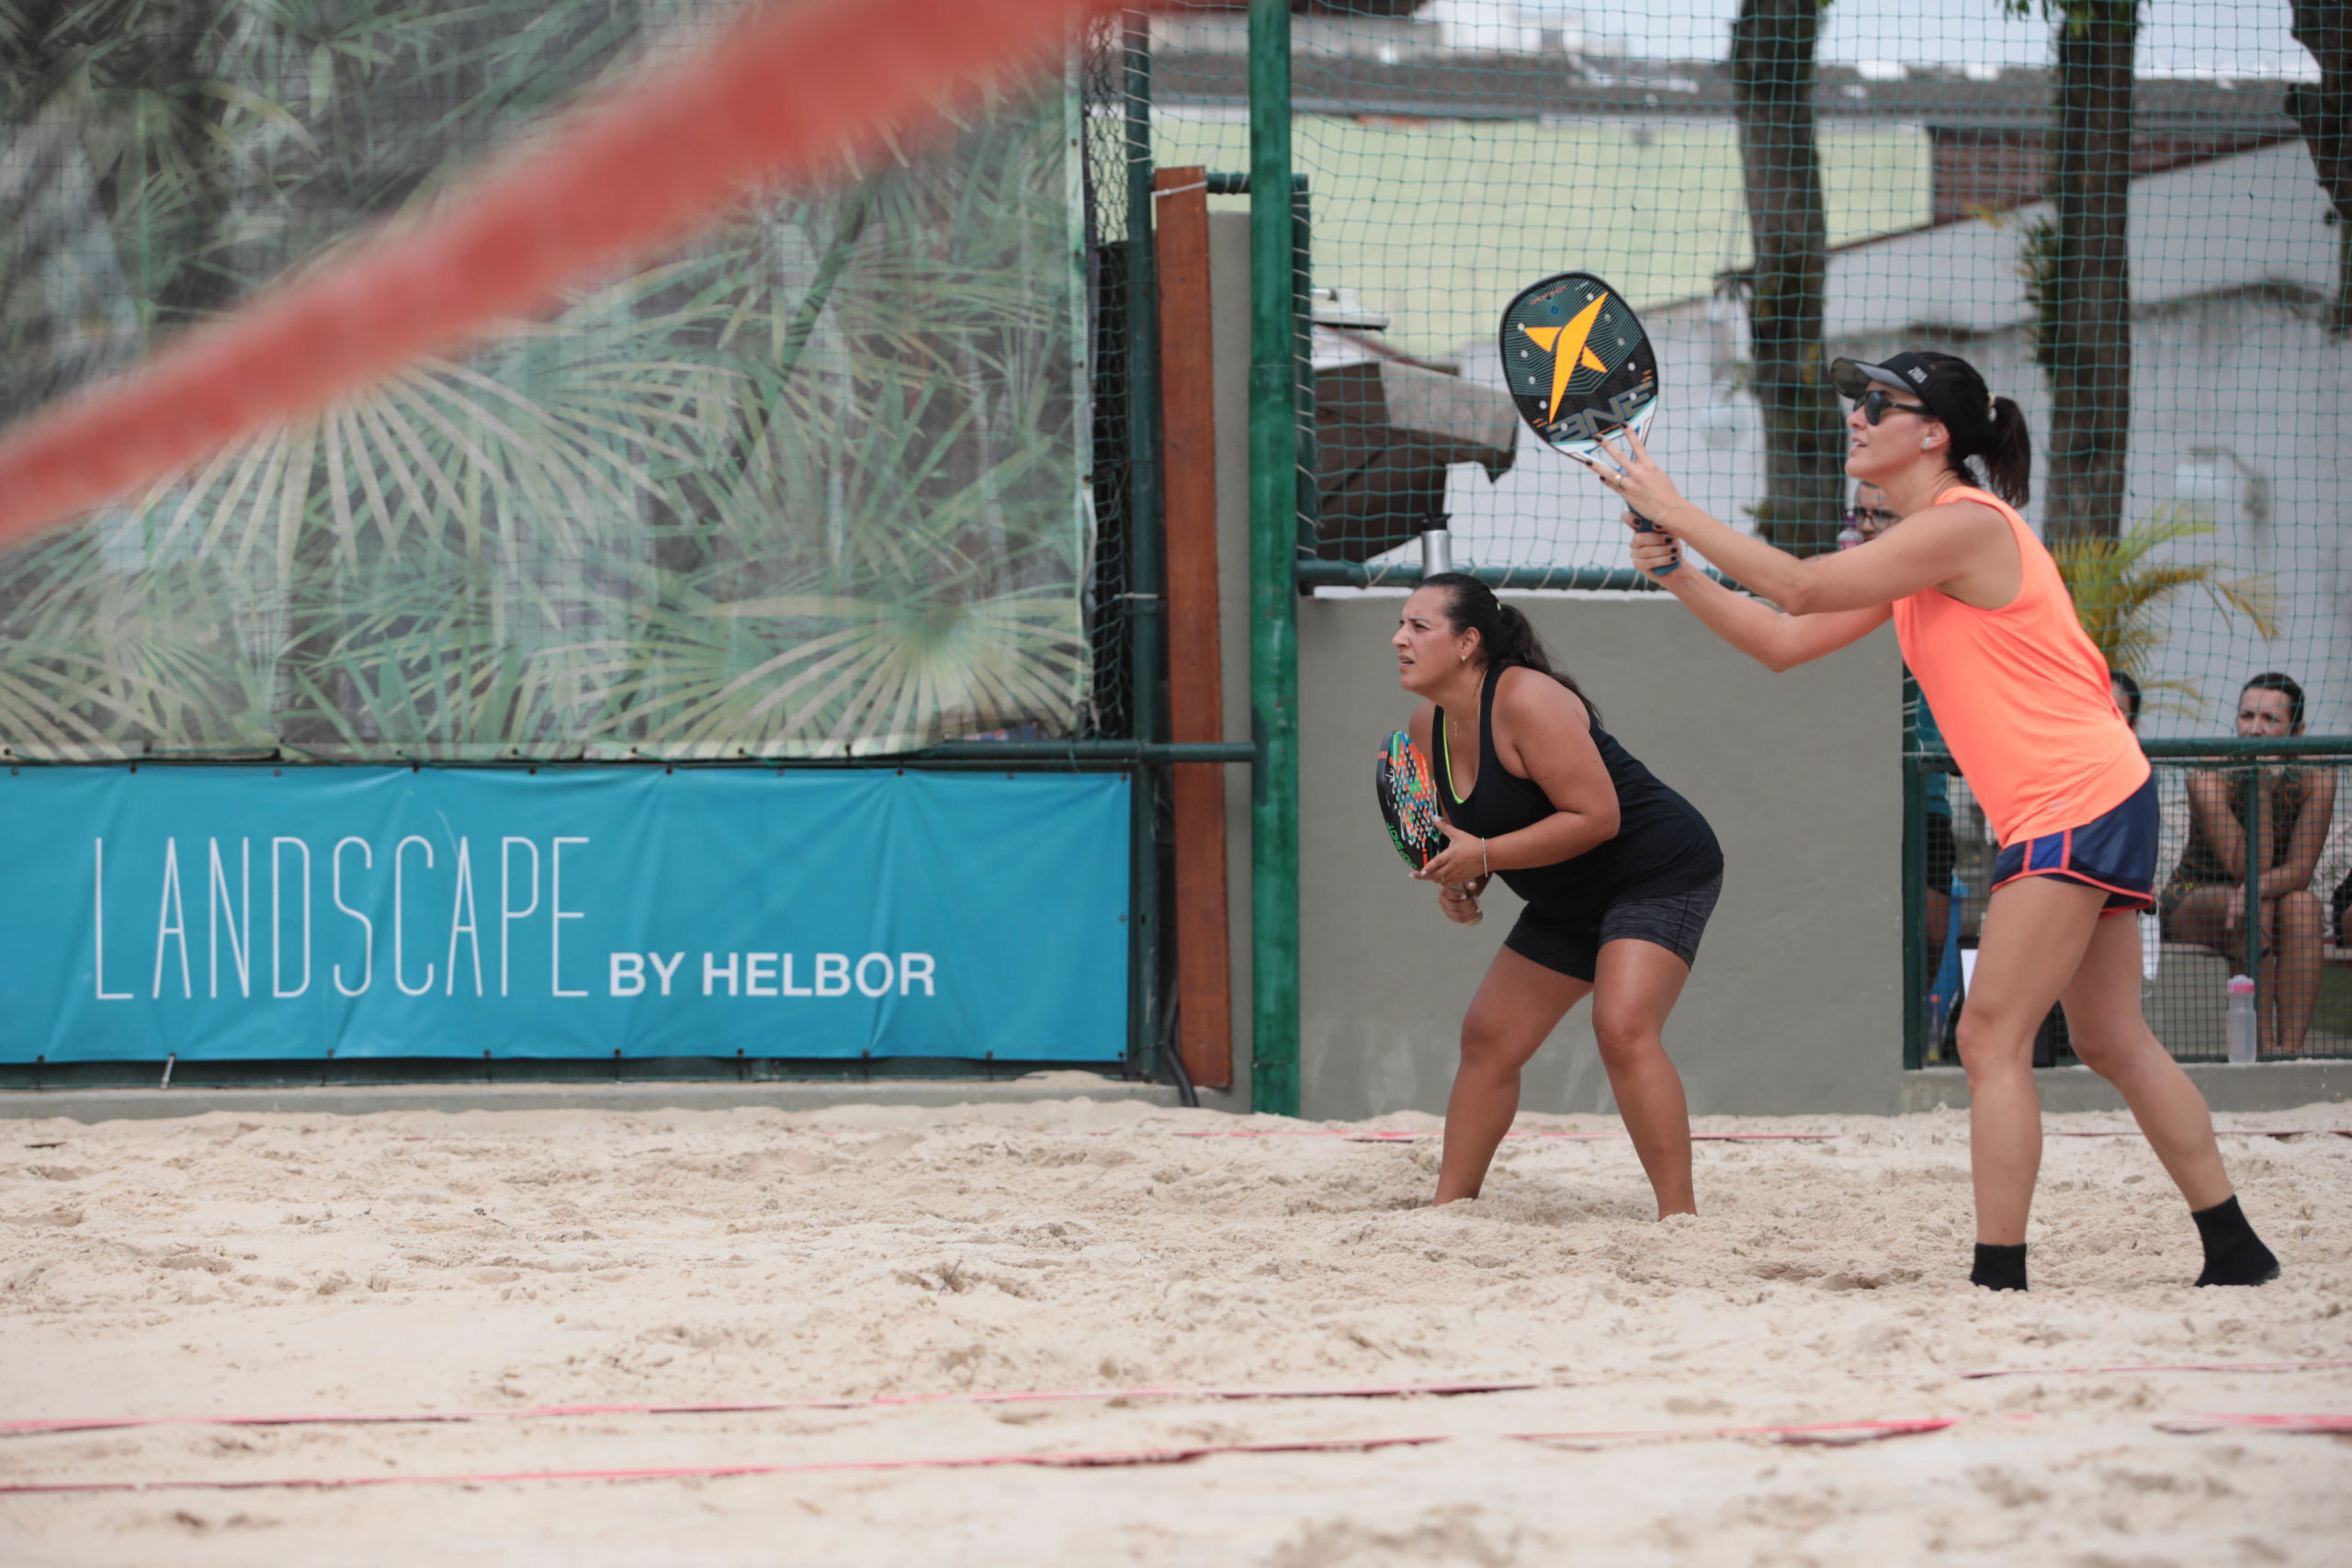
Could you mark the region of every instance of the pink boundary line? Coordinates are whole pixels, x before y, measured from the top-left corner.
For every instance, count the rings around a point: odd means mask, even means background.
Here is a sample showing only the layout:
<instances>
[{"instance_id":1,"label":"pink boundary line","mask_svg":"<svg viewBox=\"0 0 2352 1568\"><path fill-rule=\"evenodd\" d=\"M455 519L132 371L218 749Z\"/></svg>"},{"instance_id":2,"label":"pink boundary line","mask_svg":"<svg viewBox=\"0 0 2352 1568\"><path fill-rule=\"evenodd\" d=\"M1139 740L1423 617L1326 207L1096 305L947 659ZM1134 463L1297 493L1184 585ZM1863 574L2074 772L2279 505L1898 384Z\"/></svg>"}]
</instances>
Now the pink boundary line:
<instances>
[{"instance_id":1,"label":"pink boundary line","mask_svg":"<svg viewBox=\"0 0 2352 1568\"><path fill-rule=\"evenodd\" d=\"M2281 1139L2298 1136L2329 1136L2352 1137L2352 1127L2300 1127L2296 1128L2215 1128L2215 1136L2248 1136ZM2137 1129L2050 1129L2048 1136L2081 1138L2143 1137L2143 1134Z\"/></svg>"},{"instance_id":2,"label":"pink boundary line","mask_svg":"<svg viewBox=\"0 0 2352 1568\"><path fill-rule=\"evenodd\" d=\"M944 1404L985 1404L1121 1399L1248 1401L1375 1399L1419 1396L1443 1397L1539 1390L1552 1385L1532 1381L1459 1381L1419 1383L1315 1386L1295 1388L1242 1386L943 1392L874 1396L755 1401L710 1401L563 1404L478 1410L92 1416L0 1419L0 1437L53 1435L175 1426L275 1427L464 1424L480 1421L578 1418L603 1416L736 1414L907 1407ZM1953 1374L1958 1381L2164 1372L2267 1374L2299 1371L2352 1368L2352 1358L2237 1363L2188 1363L1987 1369Z\"/></svg>"},{"instance_id":3,"label":"pink boundary line","mask_svg":"<svg viewBox=\"0 0 2352 1568\"><path fill-rule=\"evenodd\" d=\"M1317 1128L1175 1130L1170 1136L1198 1139L1328 1138L1366 1143L1408 1142L1442 1138L1441 1132L1374 1129ZM1692 1142L1838 1141L1845 1134L1833 1133L1692 1133ZM2299 1136L2352 1136L2352 1127L2306 1127L2302 1128L2216 1128L2216 1135L2283 1139ZM1623 1141L1628 1136L1622 1131L1571 1132L1529 1131L1507 1133L1505 1138L1579 1141ZM2049 1129L2048 1136L2065 1138L2138 1138L2143 1135L2136 1129Z\"/></svg>"},{"instance_id":4,"label":"pink boundary line","mask_svg":"<svg viewBox=\"0 0 2352 1568\"><path fill-rule=\"evenodd\" d=\"M340 1490L386 1486L459 1485L579 1481L622 1482L794 1474L1001 1468L1106 1468L1179 1463L1224 1455L1369 1452L1398 1447L1432 1447L1458 1440L1453 1434L1335 1439L1302 1439L1128 1450L1068 1450L1038 1453L520 1472L246 1479L31 1483L0 1484L0 1495L122 1494L169 1491ZM1501 1434L1510 1440L1547 1446L1763 1438L1795 1445L1845 1445L1944 1431L1959 1424L1960 1417L1917 1418L1689 1428L1636 1429ZM2352 1434L2352 1414L2235 1414L2161 1419L2151 1424L2159 1431L2194 1436L2225 1429L2258 1429L2294 1434Z\"/></svg>"},{"instance_id":5,"label":"pink boundary line","mask_svg":"<svg viewBox=\"0 0 2352 1568\"><path fill-rule=\"evenodd\" d=\"M403 1485L475 1485L535 1482L591 1481L616 1482L855 1472L971 1469L1003 1467L1096 1468L1178 1463L1218 1455L1368 1451L1395 1447L1426 1446L1452 1440L1443 1435L1193 1445L1155 1449L1089 1450L906 1459L825 1461L528 1472L397 1475L18 1483L0 1485L0 1495L89 1494L178 1490L240 1491L276 1489L333 1490Z\"/></svg>"},{"instance_id":6,"label":"pink boundary line","mask_svg":"<svg viewBox=\"0 0 2352 1568\"><path fill-rule=\"evenodd\" d=\"M2224 1414L2163 1419L2155 1423L2158 1429L2178 1435L2197 1435L2229 1429L2262 1429L2294 1434L2352 1434L2352 1414Z\"/></svg>"},{"instance_id":7,"label":"pink boundary line","mask_svg":"<svg viewBox=\"0 0 2352 1568\"><path fill-rule=\"evenodd\" d=\"M1367 1452L1396 1447L1432 1447L1458 1440L1455 1435L1431 1435L1332 1439L1303 1439L1129 1450L1066 1450L1045 1453L595 1469L592 1470L248 1479L40 1483L0 1484L0 1495L111 1494L164 1491L336 1490L394 1485L476 1485L536 1482L695 1479L807 1473L1023 1467L1102 1468L1176 1463L1225 1455L1349 1452ZM1507 1439L1544 1444L1765 1437L1797 1444L1855 1442L1939 1431L1957 1424L1957 1416L1908 1420L1838 1422L1688 1429L1502 1434Z\"/></svg>"},{"instance_id":8,"label":"pink boundary line","mask_svg":"<svg viewBox=\"0 0 2352 1568\"><path fill-rule=\"evenodd\" d=\"M1441 1132L1376 1129L1310 1128L1294 1129L1182 1130L1172 1133L1171 1136L1188 1138L1238 1138L1322 1137L1361 1142L1405 1142L1442 1138ZM1837 1141L1844 1134L1804 1133L1692 1133L1693 1142L1732 1141ZM1621 1131L1572 1132L1529 1131L1507 1133L1505 1138L1581 1141L1623 1141L1629 1135Z\"/></svg>"},{"instance_id":9,"label":"pink boundary line","mask_svg":"<svg viewBox=\"0 0 2352 1568\"><path fill-rule=\"evenodd\" d=\"M729 1414L899 1407L957 1403L979 1404L1125 1399L1253 1401L1361 1399L1458 1395L1532 1390L1544 1385L1532 1382L1487 1381L1284 1388L1233 1387L946 1392L875 1396L733 1402L718 1401L546 1405L503 1409L358 1413L311 1412L271 1415L187 1415L31 1418L0 1421L0 1437L46 1435L174 1426L280 1427L348 1425L459 1424L480 1421L565 1418L599 1416Z\"/></svg>"},{"instance_id":10,"label":"pink boundary line","mask_svg":"<svg viewBox=\"0 0 2352 1568\"><path fill-rule=\"evenodd\" d=\"M1957 1374L1963 1381L2036 1376L2097 1375L2158 1372L2271 1373L2293 1371L2352 1368L2352 1359L2235 1363L2193 1363L2041 1368L2003 1368L1984 1370Z\"/></svg>"},{"instance_id":11,"label":"pink boundary line","mask_svg":"<svg viewBox=\"0 0 2352 1568\"><path fill-rule=\"evenodd\" d=\"M1851 1443L1940 1431L1957 1425L1961 1417L1917 1418L1726 1427L1696 1429L1676 1428L1507 1434L1511 1439L1533 1443L1573 1445L1577 1443L1766 1437L1786 1443Z\"/></svg>"}]
</instances>

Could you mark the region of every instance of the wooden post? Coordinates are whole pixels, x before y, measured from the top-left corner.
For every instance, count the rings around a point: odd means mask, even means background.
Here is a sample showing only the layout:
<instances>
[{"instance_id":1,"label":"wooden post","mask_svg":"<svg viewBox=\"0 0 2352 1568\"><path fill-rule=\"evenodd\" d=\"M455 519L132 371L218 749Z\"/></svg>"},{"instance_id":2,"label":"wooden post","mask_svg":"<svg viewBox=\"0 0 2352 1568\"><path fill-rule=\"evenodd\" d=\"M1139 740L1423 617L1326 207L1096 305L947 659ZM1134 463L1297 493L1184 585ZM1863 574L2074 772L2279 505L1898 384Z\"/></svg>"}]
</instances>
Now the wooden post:
<instances>
[{"instance_id":1,"label":"wooden post","mask_svg":"<svg viewBox=\"0 0 2352 1568\"><path fill-rule=\"evenodd\" d=\"M1156 171L1154 195L1159 308L1170 739L1178 742L1223 739L1215 477L1216 468L1205 169L1181 166ZM1224 776L1217 765L1179 764L1172 769L1179 1041L1182 1062L1197 1086L1227 1089L1233 1082Z\"/></svg>"}]
</instances>

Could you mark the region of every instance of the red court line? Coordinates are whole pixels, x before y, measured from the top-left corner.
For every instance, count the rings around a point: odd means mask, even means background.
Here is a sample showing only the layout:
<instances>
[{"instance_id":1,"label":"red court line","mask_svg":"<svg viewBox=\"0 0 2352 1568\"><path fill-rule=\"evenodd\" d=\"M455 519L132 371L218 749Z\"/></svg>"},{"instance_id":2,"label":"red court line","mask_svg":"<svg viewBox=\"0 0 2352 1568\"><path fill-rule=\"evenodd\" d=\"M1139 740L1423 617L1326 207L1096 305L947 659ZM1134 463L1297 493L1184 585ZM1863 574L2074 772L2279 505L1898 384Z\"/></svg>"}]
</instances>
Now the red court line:
<instances>
[{"instance_id":1,"label":"red court line","mask_svg":"<svg viewBox=\"0 0 2352 1568\"><path fill-rule=\"evenodd\" d=\"M383 231L303 275L272 286L246 307L178 339L135 370L62 400L0 438L0 546L155 482L245 434L315 409L424 354L451 349L492 324L542 308L567 284L679 239L738 202L751 187L811 185L898 131L934 120L942 99L1028 63L1090 0L770 0L702 52L637 79L558 123L537 147L494 164L447 207L404 231Z\"/></svg>"},{"instance_id":2,"label":"red court line","mask_svg":"<svg viewBox=\"0 0 2352 1568\"><path fill-rule=\"evenodd\" d=\"M2095 1375L2165 1372L2203 1373L2272 1373L2294 1371L2352 1368L2352 1359L2308 1359L2263 1362L2226 1363L2191 1363L2042 1368L1996 1368L1957 1374L1964 1381L2037 1376Z\"/></svg>"},{"instance_id":3,"label":"red court line","mask_svg":"<svg viewBox=\"0 0 2352 1568\"><path fill-rule=\"evenodd\" d=\"M1281 1129L1182 1130L1172 1133L1171 1136L1190 1138L1242 1138L1320 1137L1359 1142L1406 1142L1442 1138L1441 1132L1374 1129L1316 1128ZM1843 1134L1787 1133L1692 1133L1693 1142L1803 1141L1812 1142L1837 1141ZM1622 1131L1571 1132L1567 1131L1524 1131L1505 1134L1507 1139L1590 1141L1623 1141L1629 1136Z\"/></svg>"},{"instance_id":4,"label":"red court line","mask_svg":"<svg viewBox=\"0 0 2352 1568\"><path fill-rule=\"evenodd\" d=\"M1530 1382L1488 1381L1305 1387L1141 1388L926 1393L879 1396L781 1400L571 1404L452 1411L139 1416L36 1418L0 1421L0 1436L31 1436L174 1426L282 1427L352 1425L423 1425L607 1416L725 1414L900 1407L944 1404L981 1404L1126 1399L1164 1401L1190 1399L1229 1401L1330 1400L1459 1395L1531 1390L1544 1385Z\"/></svg>"},{"instance_id":5,"label":"red court line","mask_svg":"<svg viewBox=\"0 0 2352 1568\"><path fill-rule=\"evenodd\" d=\"M1959 1417L1921 1418L1688 1428L1637 1429L1505 1434L1515 1440L1544 1444L1576 1444L1765 1437L1785 1443L1838 1445L1941 1431L1958 1424Z\"/></svg>"},{"instance_id":6,"label":"red court line","mask_svg":"<svg viewBox=\"0 0 2352 1568\"><path fill-rule=\"evenodd\" d=\"M810 1473L1013 1467L1098 1468L1178 1463L1223 1455L1373 1451L1394 1447L1429 1446L1451 1440L1444 1435L1190 1445L1179 1447L922 1458L427 1474L19 1483L0 1485L0 1494L14 1495L168 1491L336 1490L387 1486L477 1485L539 1482L694 1479Z\"/></svg>"},{"instance_id":7,"label":"red court line","mask_svg":"<svg viewBox=\"0 0 2352 1568\"><path fill-rule=\"evenodd\" d=\"M1332 1439L1301 1439L1135 1449L934 1457L531 1471L226 1479L177 1479L8 1483L0 1486L0 1495L117 1494L170 1491L339 1490L390 1486L470 1486L542 1482L620 1482L800 1474L1023 1467L1101 1468L1177 1463L1226 1455L1370 1452L1398 1447L1433 1447L1461 1440L1457 1435L1425 1434ZM1621 1443L1763 1438L1793 1445L1842 1446L1940 1432L1959 1425L1961 1417L1926 1417L1682 1428L1655 1428L1500 1434L1510 1440L1567 1448ZM2244 1428L2295 1434L2352 1434L2352 1415L2262 1413L2171 1417L2151 1423L2158 1430L2186 1436ZM2039 1420L2032 1413L2014 1413L2011 1421Z\"/></svg>"},{"instance_id":8,"label":"red court line","mask_svg":"<svg viewBox=\"0 0 2352 1568\"><path fill-rule=\"evenodd\" d=\"M2299 1136L2334 1136L2352 1137L2352 1128L2326 1127L2300 1127L2296 1128L2215 1128L2215 1136L2250 1136L2283 1139ZM2048 1129L2048 1135L2055 1137L2093 1138L2122 1137L2138 1138L2144 1135L2138 1130L2134 1129Z\"/></svg>"},{"instance_id":9,"label":"red court line","mask_svg":"<svg viewBox=\"0 0 2352 1568\"><path fill-rule=\"evenodd\" d=\"M2229 1414L2170 1418L2154 1423L2159 1430L2180 1435L2196 1435L2228 1429L2262 1429L2294 1434L2352 1435L2352 1414Z\"/></svg>"}]
</instances>

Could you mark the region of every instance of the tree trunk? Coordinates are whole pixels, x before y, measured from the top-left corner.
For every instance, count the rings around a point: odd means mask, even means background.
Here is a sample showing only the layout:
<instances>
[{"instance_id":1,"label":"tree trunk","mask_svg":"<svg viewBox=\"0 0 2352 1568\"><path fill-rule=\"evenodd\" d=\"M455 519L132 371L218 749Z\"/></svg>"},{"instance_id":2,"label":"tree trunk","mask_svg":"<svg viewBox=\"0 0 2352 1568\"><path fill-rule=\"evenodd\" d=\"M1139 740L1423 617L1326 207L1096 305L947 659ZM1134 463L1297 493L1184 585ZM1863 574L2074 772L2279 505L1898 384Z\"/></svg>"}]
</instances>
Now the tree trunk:
<instances>
[{"instance_id":1,"label":"tree trunk","mask_svg":"<svg viewBox=\"0 0 2352 1568\"><path fill-rule=\"evenodd\" d=\"M2054 210L2052 245L2039 344L2052 399L2044 536L2050 539L2117 536L2122 521L2131 416L2131 308L2127 223L2132 162L2136 0L2075 0L2056 26L2056 97L2047 152L2049 197Z\"/></svg>"},{"instance_id":2,"label":"tree trunk","mask_svg":"<svg viewBox=\"0 0 2352 1568\"><path fill-rule=\"evenodd\" d=\"M2329 330L2340 335L2352 328L2352 6L2340 0L2295 0L2292 9L2292 34L2311 55L2322 73L2318 85L2296 85L2286 93L2285 112L2299 124L2322 186L2328 193L2336 219L2339 250L2338 289L2329 313Z\"/></svg>"},{"instance_id":3,"label":"tree trunk","mask_svg":"<svg viewBox=\"0 0 2352 1568\"><path fill-rule=\"evenodd\" d=\"M1819 0L1745 0L1733 30L1731 64L1747 210L1755 259L1748 305L1754 389L1761 411L1767 445L1767 494L1756 513L1760 535L1781 547L1810 555L1832 547L1842 510L1844 436L1836 398L1828 382L1822 350L1826 251L1825 204L1815 137L1815 94Z\"/></svg>"}]
</instances>

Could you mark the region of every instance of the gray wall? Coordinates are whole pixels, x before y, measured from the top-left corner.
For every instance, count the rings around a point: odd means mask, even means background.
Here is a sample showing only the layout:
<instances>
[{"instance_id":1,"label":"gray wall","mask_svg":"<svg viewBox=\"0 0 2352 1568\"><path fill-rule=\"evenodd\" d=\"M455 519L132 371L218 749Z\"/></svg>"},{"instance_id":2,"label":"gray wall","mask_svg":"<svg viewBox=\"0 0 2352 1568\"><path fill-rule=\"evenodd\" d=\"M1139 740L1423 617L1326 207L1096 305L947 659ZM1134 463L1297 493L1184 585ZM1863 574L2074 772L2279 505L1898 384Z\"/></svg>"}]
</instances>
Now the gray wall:
<instances>
[{"instance_id":1,"label":"gray wall","mask_svg":"<svg viewBox=\"0 0 2352 1568\"><path fill-rule=\"evenodd\" d=\"M1802 671L1776 677L1720 643L1667 595L1512 596L1627 747L1709 818L1726 852L1725 891L1666 1037L1697 1113L1894 1110L1900 1097L1899 670L1890 631ZM1450 1086L1460 1018L1520 905L1499 884L1487 897L1487 919L1474 929L1445 922L1431 890L1410 883L1380 823L1371 786L1375 747L1410 715L1387 646L1402 595L1322 597L1301 604L1303 1101L1309 1116L1358 1117L1402 1108L1441 1111ZM1524 1107L1554 1111L1614 1109L1580 1007L1526 1072Z\"/></svg>"},{"instance_id":2,"label":"gray wall","mask_svg":"<svg viewBox=\"0 0 2352 1568\"><path fill-rule=\"evenodd\" d=\"M1697 1112L1892 1111L1901 1100L1899 667L1890 631L1802 671L1777 677L1724 647L1667 595L1510 595L1602 709L1613 734L1710 818L1727 853L1725 894L1667 1037ZM1386 646L1402 595L1324 593L1300 603L1303 1110L1309 1118L1354 1118L1403 1109L1442 1111L1452 1077L1460 1020L1518 905L1498 885L1480 927L1455 928L1436 912L1433 891L1410 884L1382 828L1371 786L1375 747L1410 716ZM1248 736L1247 217L1212 214L1223 667L1227 737ZM1530 1111L1600 1111L1613 1108L1581 1007L1528 1069L1523 1104ZM1249 779L1228 769L1229 895L1236 986L1237 1092L1207 1101L1247 1106L1249 1021Z\"/></svg>"}]
</instances>

